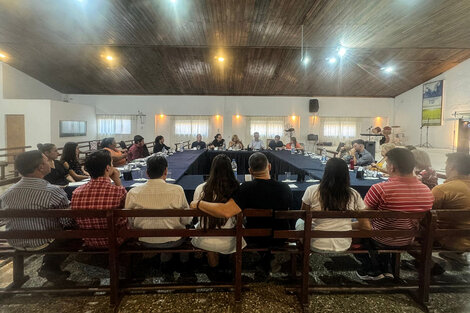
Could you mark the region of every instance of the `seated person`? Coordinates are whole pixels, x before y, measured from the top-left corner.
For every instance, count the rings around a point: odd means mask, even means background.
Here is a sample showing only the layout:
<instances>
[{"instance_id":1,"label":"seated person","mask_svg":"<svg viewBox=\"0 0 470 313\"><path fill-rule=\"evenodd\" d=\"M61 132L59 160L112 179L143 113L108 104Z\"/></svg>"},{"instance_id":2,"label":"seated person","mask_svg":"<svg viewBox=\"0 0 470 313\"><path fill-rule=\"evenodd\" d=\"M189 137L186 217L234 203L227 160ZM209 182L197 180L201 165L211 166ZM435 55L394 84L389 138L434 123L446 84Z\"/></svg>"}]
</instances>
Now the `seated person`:
<instances>
[{"instance_id":1,"label":"seated person","mask_svg":"<svg viewBox=\"0 0 470 313\"><path fill-rule=\"evenodd\" d=\"M213 159L209 177L207 181L196 188L194 195L194 201L205 200L203 201L218 203L226 203L238 191L239 185L231 166L231 160L224 154L219 154ZM207 256L210 267L217 267L219 257L218 253L225 254L231 254L235 252L236 248L236 237L193 237L192 242L193 246L208 251ZM195 228L206 229L231 229L235 228L236 222L236 217L225 218L209 217L201 217ZM247 244L244 242L243 247Z\"/></svg>"},{"instance_id":2,"label":"seated person","mask_svg":"<svg viewBox=\"0 0 470 313\"><path fill-rule=\"evenodd\" d=\"M388 181L372 185L364 199L367 210L378 210L412 212L430 211L433 204L433 196L429 188L418 180L414 175L415 160L411 151L401 148L395 148L386 153L387 171L390 176ZM393 278L392 269L393 257L391 253L378 254L372 253L370 254L359 254L355 256L362 264L362 268L356 272L358 277L364 280L377 280L386 277ZM370 219L371 229L376 230L417 230L420 224L415 220L409 219L377 219ZM363 239L363 244L367 250L376 250L381 248L388 249L407 246L413 242L414 238L406 237L391 238L389 237L372 238Z\"/></svg>"},{"instance_id":3,"label":"seated person","mask_svg":"<svg viewBox=\"0 0 470 313\"><path fill-rule=\"evenodd\" d=\"M352 142L348 140L343 143L340 143L338 146L337 150L338 154L338 158L340 158L348 162L350 155L350 151L352 148Z\"/></svg>"},{"instance_id":4,"label":"seated person","mask_svg":"<svg viewBox=\"0 0 470 313\"><path fill-rule=\"evenodd\" d=\"M360 139L356 139L358 140L353 141L353 147L350 151L349 156L345 158L346 162L348 162L349 163L352 158L354 161L354 165L359 166L366 166L371 165L374 161L374 159L370 153L370 152L365 149L365 144L364 140Z\"/></svg>"},{"instance_id":5,"label":"seated person","mask_svg":"<svg viewBox=\"0 0 470 313\"><path fill-rule=\"evenodd\" d=\"M20 181L12 186L4 193L0 197L0 209L31 210L53 210L68 209L69 205L69 201L65 192L57 186L52 185L43 179L51 170L48 158L38 150L21 153L15 158L15 167L22 177ZM6 218L5 221L7 231L40 230L60 230L73 225L73 221L69 219L55 218L46 219L42 218L12 219ZM65 254L45 254L42 261L42 265L38 273L38 275L54 282L65 280L71 273L66 271L61 271L61 264L69 256ZM67 240L61 239L53 239L37 238L35 239L8 239L8 243L17 250L47 251L68 246Z\"/></svg>"},{"instance_id":6,"label":"seated person","mask_svg":"<svg viewBox=\"0 0 470 313\"><path fill-rule=\"evenodd\" d=\"M245 147L244 146L242 142L238 137L236 134L234 136L233 134L231 141L229 143L229 148L232 148L234 150L241 150Z\"/></svg>"},{"instance_id":7,"label":"seated person","mask_svg":"<svg viewBox=\"0 0 470 313\"><path fill-rule=\"evenodd\" d=\"M248 148L252 150L261 150L265 149L265 147L263 141L260 140L260 137L259 132L254 132L254 138L250 144L249 144Z\"/></svg>"},{"instance_id":8,"label":"seated person","mask_svg":"<svg viewBox=\"0 0 470 313\"><path fill-rule=\"evenodd\" d=\"M71 210L84 209L97 210L120 209L124 207L127 192L121 184L120 175L119 171L112 166L112 160L108 150L99 150L87 156L85 163L85 169L90 173L91 181L79 187L73 191L71 205ZM76 221L80 229L107 229L107 222L106 218L77 218ZM108 248L108 238L84 238L84 245L91 248ZM118 220L117 225L119 228L127 225L127 219L123 218ZM115 183L111 184L110 178ZM123 241L118 239L119 244Z\"/></svg>"},{"instance_id":9,"label":"seated person","mask_svg":"<svg viewBox=\"0 0 470 313\"><path fill-rule=\"evenodd\" d=\"M70 182L74 182L74 179L70 176L69 172L69 168L66 168L63 163L56 159L59 155L57 148L54 144L47 143L45 144L38 144L37 146L39 151L47 157L50 168L50 172L44 176L44 180L45 180L54 185L65 186L69 184Z\"/></svg>"},{"instance_id":10,"label":"seated person","mask_svg":"<svg viewBox=\"0 0 470 313\"><path fill-rule=\"evenodd\" d=\"M463 153L452 153L447 155L446 168L445 167L447 179L444 183L433 188L432 191L434 198L433 210L447 209L456 210L461 210L470 208L470 155ZM470 236L461 236L457 237L449 236L438 240L444 249L459 251L470 251ZM447 216L445 217L438 217L437 226L444 229L449 228L467 228L470 223L470 218L454 218ZM454 260L467 265L468 262L461 253L441 252L439 255L445 258Z\"/></svg>"},{"instance_id":11,"label":"seated person","mask_svg":"<svg viewBox=\"0 0 470 313\"><path fill-rule=\"evenodd\" d=\"M170 149L170 147L166 146L164 143L164 137L160 135L155 138L155 140L153 149L153 153L163 152L163 148L164 149L167 151L171 150Z\"/></svg>"},{"instance_id":12,"label":"seated person","mask_svg":"<svg viewBox=\"0 0 470 313\"><path fill-rule=\"evenodd\" d=\"M126 157L127 159L127 152L123 152L117 149L117 145L115 140L113 137L109 137L102 140L100 146L102 149L106 150L110 153L113 163L114 166L121 166L126 164L127 162Z\"/></svg>"},{"instance_id":13,"label":"seated person","mask_svg":"<svg viewBox=\"0 0 470 313\"><path fill-rule=\"evenodd\" d=\"M144 158L146 153L144 148L145 144L143 136L137 135L135 136L134 137L134 144L130 147L128 152L127 155L128 162L138 159Z\"/></svg>"},{"instance_id":14,"label":"seated person","mask_svg":"<svg viewBox=\"0 0 470 313\"><path fill-rule=\"evenodd\" d=\"M220 133L214 136L214 139L208 147L210 149L220 148L224 146L225 142Z\"/></svg>"},{"instance_id":15,"label":"seated person","mask_svg":"<svg viewBox=\"0 0 470 313\"><path fill-rule=\"evenodd\" d=\"M286 150L290 150L294 147L297 150L304 150L304 148L297 142L296 137L291 137L290 140L290 142L285 146Z\"/></svg>"},{"instance_id":16,"label":"seated person","mask_svg":"<svg viewBox=\"0 0 470 313\"><path fill-rule=\"evenodd\" d=\"M269 142L269 144L268 148L272 150L280 150L284 148L284 144L283 143L280 139L280 136L278 135L276 135L274 139Z\"/></svg>"},{"instance_id":17,"label":"seated person","mask_svg":"<svg viewBox=\"0 0 470 313\"><path fill-rule=\"evenodd\" d=\"M432 167L430 158L428 154L422 150L416 149L412 151L416 162L415 173L419 180L424 184L430 188L428 189L433 189L438 184L438 180L436 171Z\"/></svg>"},{"instance_id":18,"label":"seated person","mask_svg":"<svg viewBox=\"0 0 470 313\"><path fill-rule=\"evenodd\" d=\"M197 134L197 140L192 143L191 148L197 148L197 150L204 149L206 148L206 144L203 140L202 142L202 138L201 134Z\"/></svg>"},{"instance_id":19,"label":"seated person","mask_svg":"<svg viewBox=\"0 0 470 313\"><path fill-rule=\"evenodd\" d=\"M390 143L391 141L391 140L390 136L392 132L392 128L389 126L385 126L382 131L381 133L383 136L380 141L379 144L382 145L386 143Z\"/></svg>"},{"instance_id":20,"label":"seated person","mask_svg":"<svg viewBox=\"0 0 470 313\"><path fill-rule=\"evenodd\" d=\"M224 204L205 201L193 201L190 207L199 209L215 217L226 218L232 217L240 213L242 209L250 208L257 209L264 209L276 211L288 210L292 203L293 199L292 191L287 184L273 180L270 176L271 165L268 161L267 157L262 153L258 152L251 155L249 159L249 172L253 177L253 181L243 183L240 187L238 192L235 198L230 200ZM269 228L275 230L285 230L289 229L289 224L288 220L277 220L272 217L246 217L246 228ZM250 243L264 247L269 247L284 243L286 239L274 239L271 237L247 237L246 241ZM268 270L271 256L267 254L262 257L261 264L264 270Z\"/></svg>"},{"instance_id":21,"label":"seated person","mask_svg":"<svg viewBox=\"0 0 470 313\"><path fill-rule=\"evenodd\" d=\"M76 181L80 181L89 178L89 174L84 170L79 161L79 157L80 151L77 143L73 142L67 142L64 146L61 157L60 161L61 161L65 168L68 168L70 176Z\"/></svg>"},{"instance_id":22,"label":"seated person","mask_svg":"<svg viewBox=\"0 0 470 313\"><path fill-rule=\"evenodd\" d=\"M371 163L371 167L374 168L383 173L387 173L386 168L386 158L385 156L388 151L395 148L395 145L392 143L387 143L380 146L382 158L379 162L375 163Z\"/></svg>"},{"instance_id":23,"label":"seated person","mask_svg":"<svg viewBox=\"0 0 470 313\"><path fill-rule=\"evenodd\" d=\"M365 206L360 194L355 190L350 187L350 177L348 167L344 160L337 158L330 158L326 164L324 174L320 184L309 186L306 190L302 199L302 210L329 211L363 210ZM352 238L319 238L311 240L311 249L330 252L346 251L351 247ZM312 219L312 230L333 231L345 231L352 230L352 218L346 218L344 219ZM296 230L304 230L304 221L300 218L296 224ZM367 221L359 220L367 229Z\"/></svg>"},{"instance_id":24,"label":"seated person","mask_svg":"<svg viewBox=\"0 0 470 313\"><path fill-rule=\"evenodd\" d=\"M168 164L165 157L154 155L147 160L147 174L149 178L145 184L132 188L128 193L125 206L126 209L153 209L157 210L166 209L184 210L189 208L183 188L179 185L166 183L166 179L168 171ZM159 218L137 217L132 220L131 227L138 229L185 229L186 225L190 224L192 217L173 217ZM177 237L143 237L138 240L144 246L150 248L170 248L177 247L185 242L185 238ZM160 253L162 271L168 272L169 265L172 258L172 253ZM189 258L188 254L184 253L180 255L180 261L186 263Z\"/></svg>"}]
</instances>

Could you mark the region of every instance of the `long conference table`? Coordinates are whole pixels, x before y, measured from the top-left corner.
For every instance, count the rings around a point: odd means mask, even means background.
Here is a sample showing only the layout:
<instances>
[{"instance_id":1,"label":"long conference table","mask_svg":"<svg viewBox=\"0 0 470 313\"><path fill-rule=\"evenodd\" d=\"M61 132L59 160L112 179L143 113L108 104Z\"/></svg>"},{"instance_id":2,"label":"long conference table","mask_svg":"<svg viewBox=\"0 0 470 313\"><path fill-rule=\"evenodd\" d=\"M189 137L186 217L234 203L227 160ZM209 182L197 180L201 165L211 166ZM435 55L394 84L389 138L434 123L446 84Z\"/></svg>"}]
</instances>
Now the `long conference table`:
<instances>
[{"instance_id":1,"label":"long conference table","mask_svg":"<svg viewBox=\"0 0 470 313\"><path fill-rule=\"evenodd\" d=\"M195 189L199 184L203 183L209 172L212 161L218 154L225 154L231 159L237 161L237 178L241 183L245 182L245 175L249 174L248 158L255 152L251 151L224 151L202 150L187 150L183 152L177 152L167 158L168 164L168 168L171 172L171 179L167 182L178 184L182 186L185 192L188 202L192 201ZM276 151L267 151L260 151L265 154L271 164L271 177L281 181L285 180L287 171L291 173L291 181L288 183L293 193L293 202L291 206L292 209L300 209L302 197L307 187L317 184L322 179L325 165L318 159L306 155L294 154L286 150ZM351 187L357 190L363 198L371 186L384 180L377 178L357 179L355 171L350 171L350 175ZM145 183L142 180L134 179L129 181L122 180L122 185L128 190L139 184ZM80 183L67 186L65 189L70 199L74 189L78 187ZM134 176L137 171L133 171Z\"/></svg>"}]
</instances>

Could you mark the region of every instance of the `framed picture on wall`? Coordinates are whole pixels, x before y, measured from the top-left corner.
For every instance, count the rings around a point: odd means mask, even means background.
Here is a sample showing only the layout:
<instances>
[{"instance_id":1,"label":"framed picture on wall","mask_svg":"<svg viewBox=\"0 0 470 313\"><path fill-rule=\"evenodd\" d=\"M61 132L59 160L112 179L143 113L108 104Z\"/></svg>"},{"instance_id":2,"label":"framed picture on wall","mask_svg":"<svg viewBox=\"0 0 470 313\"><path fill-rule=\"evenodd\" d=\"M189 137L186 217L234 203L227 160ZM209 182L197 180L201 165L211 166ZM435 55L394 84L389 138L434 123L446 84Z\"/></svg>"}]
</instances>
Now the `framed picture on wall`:
<instances>
[{"instance_id":1,"label":"framed picture on wall","mask_svg":"<svg viewBox=\"0 0 470 313\"><path fill-rule=\"evenodd\" d=\"M85 121L60 121L59 124L59 136L62 137L69 137L86 136L87 130L87 122Z\"/></svg>"},{"instance_id":2,"label":"framed picture on wall","mask_svg":"<svg viewBox=\"0 0 470 313\"><path fill-rule=\"evenodd\" d=\"M442 106L443 84L443 80L441 80L423 84L423 90L422 113L422 119L421 126L438 126L442 125Z\"/></svg>"}]
</instances>

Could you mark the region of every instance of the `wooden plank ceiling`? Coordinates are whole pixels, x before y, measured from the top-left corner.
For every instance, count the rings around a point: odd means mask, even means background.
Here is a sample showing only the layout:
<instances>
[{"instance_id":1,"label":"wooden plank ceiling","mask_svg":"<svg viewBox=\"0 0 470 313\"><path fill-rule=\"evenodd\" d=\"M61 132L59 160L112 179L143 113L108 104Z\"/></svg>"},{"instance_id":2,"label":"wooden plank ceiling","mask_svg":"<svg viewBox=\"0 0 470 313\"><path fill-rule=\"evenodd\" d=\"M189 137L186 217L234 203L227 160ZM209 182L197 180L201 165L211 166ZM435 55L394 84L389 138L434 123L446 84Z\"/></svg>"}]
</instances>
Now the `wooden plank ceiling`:
<instances>
[{"instance_id":1,"label":"wooden plank ceiling","mask_svg":"<svg viewBox=\"0 0 470 313\"><path fill-rule=\"evenodd\" d=\"M63 93L120 94L275 95L304 96L395 96L449 69L470 57L470 1L456 0L284 0L275 1L261 0L113 0L0 0L0 52L7 55L5 62ZM325 58L334 56L340 44L349 49L341 60L332 66ZM304 25L304 40L305 54L311 59L307 65L301 63L301 25ZM380 69L389 65L394 67L395 73L387 74ZM225 62L217 62L217 56L224 56ZM113 61L106 60L106 55L112 55Z\"/></svg>"}]
</instances>

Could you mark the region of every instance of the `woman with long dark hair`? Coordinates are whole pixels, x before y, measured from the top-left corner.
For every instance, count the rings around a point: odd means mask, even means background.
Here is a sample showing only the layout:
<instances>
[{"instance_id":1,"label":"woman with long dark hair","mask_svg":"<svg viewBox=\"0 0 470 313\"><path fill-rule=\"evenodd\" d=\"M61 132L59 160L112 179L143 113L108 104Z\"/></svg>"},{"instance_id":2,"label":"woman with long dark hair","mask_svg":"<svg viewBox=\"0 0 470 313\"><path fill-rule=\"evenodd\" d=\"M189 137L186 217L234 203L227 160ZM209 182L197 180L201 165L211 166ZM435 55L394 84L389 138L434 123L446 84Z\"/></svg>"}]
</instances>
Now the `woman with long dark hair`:
<instances>
[{"instance_id":1,"label":"woman with long dark hair","mask_svg":"<svg viewBox=\"0 0 470 313\"><path fill-rule=\"evenodd\" d=\"M224 203L231 199L239 187L239 183L236 179L231 166L231 161L229 157L222 153L214 158L211 166L210 175L207 181L196 188L194 195L194 200L197 201L203 200L209 202ZM236 248L236 237L194 237L191 242L194 246L207 251L209 266L214 267L218 265L218 253L227 254L234 253ZM204 216L195 227L202 229L231 229L235 227L237 218L233 217L228 219L209 216ZM243 246L247 245L243 239Z\"/></svg>"},{"instance_id":2,"label":"woman with long dark hair","mask_svg":"<svg viewBox=\"0 0 470 313\"><path fill-rule=\"evenodd\" d=\"M49 164L51 168L51 172L44 177L43 179L54 185L65 186L69 184L69 182L74 182L74 179L69 175L68 170L61 162L57 159L59 155L57 148L54 144L50 143L43 144L39 143L37 146L38 150L44 154L47 158Z\"/></svg>"},{"instance_id":3,"label":"woman with long dark hair","mask_svg":"<svg viewBox=\"0 0 470 313\"><path fill-rule=\"evenodd\" d=\"M320 184L311 186L307 188L302 199L302 210L328 211L361 210L365 208L364 202L358 192L350 187L350 179L348 167L344 160L337 158L330 158L326 164L324 174ZM352 242L351 238L320 238L311 240L311 249L332 252L348 250ZM316 219L312 220L312 229L328 231L343 231L352 230L352 221L349 217L344 219ZM304 220L298 219L296 226L297 230L304 230ZM359 220L360 228L367 228L363 225L368 221Z\"/></svg>"},{"instance_id":4,"label":"woman with long dark hair","mask_svg":"<svg viewBox=\"0 0 470 313\"><path fill-rule=\"evenodd\" d=\"M89 175L82 167L79 162L79 155L80 151L77 143L73 142L67 142L64 146L60 160L69 171L69 173L75 181L80 181L89 178Z\"/></svg>"},{"instance_id":5,"label":"woman with long dark hair","mask_svg":"<svg viewBox=\"0 0 470 313\"><path fill-rule=\"evenodd\" d=\"M153 153L162 152L163 149L170 150L170 147L166 146L164 143L164 137L160 135L155 138L155 140L153 149Z\"/></svg>"}]
</instances>

